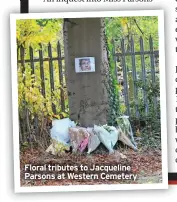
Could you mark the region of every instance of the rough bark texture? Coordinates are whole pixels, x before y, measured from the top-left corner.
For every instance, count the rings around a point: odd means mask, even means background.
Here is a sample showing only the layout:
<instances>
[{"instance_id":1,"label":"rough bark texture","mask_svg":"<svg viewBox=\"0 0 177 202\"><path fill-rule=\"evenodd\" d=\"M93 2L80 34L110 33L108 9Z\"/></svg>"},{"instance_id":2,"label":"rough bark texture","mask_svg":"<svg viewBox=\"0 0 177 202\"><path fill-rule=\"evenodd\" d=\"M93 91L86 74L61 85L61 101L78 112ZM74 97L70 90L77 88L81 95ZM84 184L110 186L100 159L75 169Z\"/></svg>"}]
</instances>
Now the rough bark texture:
<instances>
[{"instance_id":1,"label":"rough bark texture","mask_svg":"<svg viewBox=\"0 0 177 202\"><path fill-rule=\"evenodd\" d=\"M106 124L107 122L108 98L106 89L104 83L106 79L106 74L108 66L107 50L105 45L104 30L104 23L103 19L97 18L81 18L79 19L69 19L65 20L64 27L64 33L65 55L66 77L68 92L69 101L70 117L72 120L77 121L83 126L87 127L96 124ZM75 73L75 57L95 57L95 72L79 73Z\"/></svg>"}]
</instances>

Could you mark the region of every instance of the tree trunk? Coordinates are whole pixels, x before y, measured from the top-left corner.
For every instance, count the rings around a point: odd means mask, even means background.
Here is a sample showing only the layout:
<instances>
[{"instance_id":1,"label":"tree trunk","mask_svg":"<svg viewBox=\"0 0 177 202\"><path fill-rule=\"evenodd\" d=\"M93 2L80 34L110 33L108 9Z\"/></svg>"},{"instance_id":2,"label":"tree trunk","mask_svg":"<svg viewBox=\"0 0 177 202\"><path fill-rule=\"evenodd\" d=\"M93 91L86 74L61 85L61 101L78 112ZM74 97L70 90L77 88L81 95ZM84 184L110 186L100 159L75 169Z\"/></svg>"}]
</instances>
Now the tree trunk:
<instances>
[{"instance_id":1,"label":"tree trunk","mask_svg":"<svg viewBox=\"0 0 177 202\"><path fill-rule=\"evenodd\" d=\"M106 124L107 122L108 98L107 91L104 84L108 70L108 65L107 50L105 42L104 24L104 20L100 18L78 18L74 19L68 19L64 21L64 35L65 57L66 78L68 93L69 100L70 118L75 121L79 122L81 126L87 127L96 124ZM89 72L75 73L75 58L79 58L82 57L95 57L95 72Z\"/></svg>"}]
</instances>

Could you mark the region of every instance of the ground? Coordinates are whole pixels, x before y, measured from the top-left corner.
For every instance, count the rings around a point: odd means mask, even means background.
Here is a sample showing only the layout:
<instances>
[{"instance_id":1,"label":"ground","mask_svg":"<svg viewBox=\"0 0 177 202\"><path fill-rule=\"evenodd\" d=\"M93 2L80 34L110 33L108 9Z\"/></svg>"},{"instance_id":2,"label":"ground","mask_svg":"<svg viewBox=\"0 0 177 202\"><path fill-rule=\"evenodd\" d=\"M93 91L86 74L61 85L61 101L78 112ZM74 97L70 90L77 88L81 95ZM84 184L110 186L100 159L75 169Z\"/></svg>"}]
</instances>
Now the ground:
<instances>
[{"instance_id":1,"label":"ground","mask_svg":"<svg viewBox=\"0 0 177 202\"><path fill-rule=\"evenodd\" d=\"M25 149L20 155L21 177L21 186L48 186L75 185L86 184L84 185L103 184L137 184L158 183L162 183L162 172L161 151L152 149L150 149L147 151L143 150L136 152L132 151L132 149L124 148L120 150L116 150L114 154L109 154L106 152L101 153L97 152L89 155L85 153L84 154L80 154L66 153L61 155L55 156L38 149ZM98 165L131 165L131 173L137 174L137 180L133 181L134 180L101 180L103 179L95 180L67 180L69 179L59 180L54 179L52 180L24 180L24 172L25 174L24 166L25 164L40 165L49 164L53 165L57 164L64 165L68 164L69 165L75 165L80 166L81 164L89 167L93 165L93 164ZM126 158L120 155L120 151L124 156L125 154Z\"/></svg>"}]
</instances>

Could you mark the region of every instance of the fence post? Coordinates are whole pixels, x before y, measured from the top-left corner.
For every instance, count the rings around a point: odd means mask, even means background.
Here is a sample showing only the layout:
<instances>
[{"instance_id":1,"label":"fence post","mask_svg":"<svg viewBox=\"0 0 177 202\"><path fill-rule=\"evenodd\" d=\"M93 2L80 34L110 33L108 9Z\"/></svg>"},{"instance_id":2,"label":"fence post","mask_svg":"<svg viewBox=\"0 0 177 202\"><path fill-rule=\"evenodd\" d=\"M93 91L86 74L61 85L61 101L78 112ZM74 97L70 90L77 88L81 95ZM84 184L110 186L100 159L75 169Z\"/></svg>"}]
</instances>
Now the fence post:
<instances>
[{"instance_id":1,"label":"fence post","mask_svg":"<svg viewBox=\"0 0 177 202\"><path fill-rule=\"evenodd\" d=\"M130 108L129 103L128 92L127 77L127 70L126 66L125 53L125 48L124 39L122 39L121 42L122 58L121 62L122 61L123 74L124 82L124 91L125 103L127 107L127 110L126 111L128 116L130 116Z\"/></svg>"},{"instance_id":2,"label":"fence post","mask_svg":"<svg viewBox=\"0 0 177 202\"><path fill-rule=\"evenodd\" d=\"M144 50L144 44L143 39L144 38L140 37L140 52L141 58L142 74L142 78L144 86L143 89L143 97L145 109L145 113L147 117L148 109L148 103L147 99L146 86L146 72L145 65Z\"/></svg>"},{"instance_id":3,"label":"fence post","mask_svg":"<svg viewBox=\"0 0 177 202\"><path fill-rule=\"evenodd\" d=\"M24 84L25 86L25 50L23 46L21 44L20 49L20 57L22 69L23 80L22 81ZM23 142L27 142L27 139L25 135L27 130L27 126L25 121L22 127L22 130ZM24 119L24 117L26 117L25 111L26 107L27 106L25 106L23 111L21 115L22 115L22 119ZM24 105L25 103L25 95L23 95Z\"/></svg>"},{"instance_id":4,"label":"fence post","mask_svg":"<svg viewBox=\"0 0 177 202\"><path fill-rule=\"evenodd\" d=\"M33 53L33 49L30 45L29 49L30 59L31 70L31 74L32 74L36 73L34 71L34 58Z\"/></svg>"},{"instance_id":5,"label":"fence post","mask_svg":"<svg viewBox=\"0 0 177 202\"><path fill-rule=\"evenodd\" d=\"M39 54L40 68L40 74L41 80L42 94L44 98L45 96L45 77L44 73L43 60L43 53L42 44L38 44L40 45Z\"/></svg>"},{"instance_id":6,"label":"fence post","mask_svg":"<svg viewBox=\"0 0 177 202\"><path fill-rule=\"evenodd\" d=\"M139 116L138 107L138 100L137 96L138 94L137 83L136 85L137 80L136 67L135 57L135 53L134 44L133 37L131 37L131 54L132 66L132 70L133 84L134 92L135 106L135 110L136 118L140 117Z\"/></svg>"},{"instance_id":7,"label":"fence post","mask_svg":"<svg viewBox=\"0 0 177 202\"><path fill-rule=\"evenodd\" d=\"M25 59L24 58L25 54L25 50L23 46L21 44L20 51L20 57L22 68L22 73L26 72L25 71Z\"/></svg>"},{"instance_id":8,"label":"fence post","mask_svg":"<svg viewBox=\"0 0 177 202\"><path fill-rule=\"evenodd\" d=\"M63 87L64 89L63 74L63 70L61 56L61 47L59 42L58 40L57 47L58 62L59 72L59 81L61 86L60 89L60 95L61 99L60 97L61 103L61 108L62 112L65 112L65 104L64 95L64 91Z\"/></svg>"},{"instance_id":9,"label":"fence post","mask_svg":"<svg viewBox=\"0 0 177 202\"><path fill-rule=\"evenodd\" d=\"M34 75L35 74L34 59L33 49L30 45L29 50L30 59L31 71L31 75ZM28 127L30 128L30 122L29 124L30 119L29 116L29 112L27 108L26 113L26 115ZM33 140L32 139L32 137L31 130L29 128L29 132L30 140ZM38 118L35 114L34 118L34 122L37 121ZM38 127L35 127L36 134L38 134ZM32 149L32 145L31 141L30 142L31 147ZM32 83L32 87L34 87L33 82Z\"/></svg>"},{"instance_id":10,"label":"fence post","mask_svg":"<svg viewBox=\"0 0 177 202\"><path fill-rule=\"evenodd\" d=\"M51 92L51 97L53 97L54 85L54 80L53 69L52 54L52 50L50 42L49 42L48 46L48 50L49 62L49 66L50 78ZM56 114L56 107L52 101L52 109L54 114Z\"/></svg>"},{"instance_id":11,"label":"fence post","mask_svg":"<svg viewBox=\"0 0 177 202\"><path fill-rule=\"evenodd\" d=\"M150 58L151 66L151 70L152 84L154 90L155 87L155 69L154 58L153 43L153 42L151 35L149 39L150 53ZM157 100L155 96L153 96L154 111L156 112L156 116L157 114Z\"/></svg>"}]
</instances>

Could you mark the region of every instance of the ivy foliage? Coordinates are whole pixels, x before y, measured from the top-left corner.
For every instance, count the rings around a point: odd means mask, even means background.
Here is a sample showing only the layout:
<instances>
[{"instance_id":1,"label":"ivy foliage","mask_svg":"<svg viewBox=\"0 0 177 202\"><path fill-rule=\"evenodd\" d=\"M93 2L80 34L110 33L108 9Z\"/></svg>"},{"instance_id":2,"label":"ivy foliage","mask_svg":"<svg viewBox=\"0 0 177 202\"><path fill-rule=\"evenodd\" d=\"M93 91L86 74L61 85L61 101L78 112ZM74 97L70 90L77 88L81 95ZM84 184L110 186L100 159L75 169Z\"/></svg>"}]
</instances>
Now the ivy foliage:
<instances>
[{"instance_id":1,"label":"ivy foliage","mask_svg":"<svg viewBox=\"0 0 177 202\"><path fill-rule=\"evenodd\" d=\"M130 120L134 131L136 135L142 137L143 143L149 146L155 142L158 148L160 144L154 138L159 137L160 131L160 86L159 75L158 73L160 69L158 62L155 59L155 70L157 73L155 77L155 82L152 82L151 73L151 62L149 56L145 56L145 60L146 78L142 78L142 70L141 57L137 55L135 61L137 77L136 81L133 80L132 71L132 60L131 56L126 56L125 62L127 69L128 93L130 109ZM115 70L115 66L118 72L122 72L121 58L113 58L114 53L122 53L121 44L122 40L124 40L124 44L125 52L131 52L131 41L133 38L135 52L140 52L140 37L143 39L144 51L150 51L150 36L152 37L154 50L159 50L159 40L158 21L158 17L154 16L133 16L131 17L118 17L106 18L105 22L107 41L109 52L109 58L111 73L112 82L114 87L111 91L111 95L117 90L119 97L119 110L114 107L115 100L110 104L111 108L110 114L116 110L117 114L115 115L120 115L126 113L126 108L123 95L122 94L123 88L124 86L117 83L118 78L116 78L117 73ZM133 85L137 85L136 86L138 90L137 99L136 101L134 97L134 92ZM144 93L146 94L148 105L148 114L146 111L144 100ZM139 118L136 117L135 109L138 103ZM156 100L156 105L154 105L154 100ZM152 134L152 138L151 138L149 134Z\"/></svg>"},{"instance_id":2,"label":"ivy foliage","mask_svg":"<svg viewBox=\"0 0 177 202\"><path fill-rule=\"evenodd\" d=\"M118 82L117 81L115 72L115 68L114 57L112 53L113 48L113 44L111 43L109 43L109 31L105 25L105 40L107 48L108 59L109 67L107 74L107 82L106 86L108 94L109 109L108 114L108 125L116 126L117 124L117 117L119 117L121 113L120 110L119 90ZM105 24L106 26L108 22L105 18Z\"/></svg>"}]
</instances>

